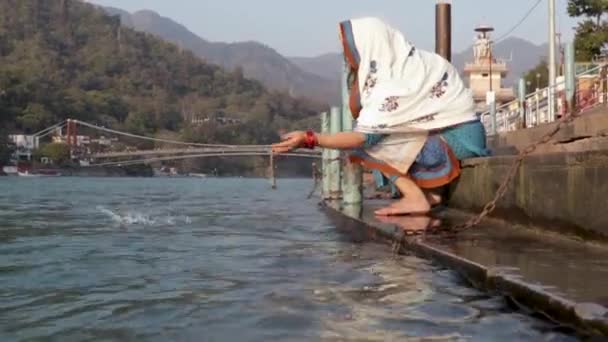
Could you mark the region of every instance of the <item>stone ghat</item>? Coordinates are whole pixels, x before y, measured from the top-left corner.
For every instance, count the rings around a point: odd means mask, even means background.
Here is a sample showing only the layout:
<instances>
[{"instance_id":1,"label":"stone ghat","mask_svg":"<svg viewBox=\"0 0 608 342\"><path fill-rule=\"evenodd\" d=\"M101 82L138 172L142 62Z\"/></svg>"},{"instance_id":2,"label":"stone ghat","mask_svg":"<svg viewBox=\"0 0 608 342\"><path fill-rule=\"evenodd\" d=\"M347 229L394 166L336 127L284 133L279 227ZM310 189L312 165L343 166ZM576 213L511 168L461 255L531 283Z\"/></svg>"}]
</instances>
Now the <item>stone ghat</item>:
<instances>
[{"instance_id":1,"label":"stone ghat","mask_svg":"<svg viewBox=\"0 0 608 342\"><path fill-rule=\"evenodd\" d=\"M507 219L511 222L538 226L585 239L608 241L608 216L604 213L608 206L608 107L599 107L577 119L560 130L548 144L541 145L535 153L525 158L504 198L499 201L494 215ZM509 132L490 138L489 145L496 152L494 157L467 160L462 163L463 170L460 179L451 186L449 207L477 211L492 199L511 166L517 158L514 154L537 141L556 124L547 124L533 128Z\"/></svg>"},{"instance_id":2,"label":"stone ghat","mask_svg":"<svg viewBox=\"0 0 608 342\"><path fill-rule=\"evenodd\" d=\"M440 230L432 233L428 231L422 235L410 235L406 232L422 232L430 222L438 222L445 228L465 221L470 216L459 211L447 210L435 215L433 219L408 216L381 220L373 216L373 210L387 204L382 201L369 201L363 206L343 206L334 202L324 202L322 206L327 214L341 231L356 241L385 241L401 253L413 253L432 260L456 271L474 287L505 296L525 308L589 336L608 336L608 293L606 289L608 282L608 247L577 241L560 235L522 227L493 219L483 221L480 225L470 230L454 234Z\"/></svg>"}]
</instances>

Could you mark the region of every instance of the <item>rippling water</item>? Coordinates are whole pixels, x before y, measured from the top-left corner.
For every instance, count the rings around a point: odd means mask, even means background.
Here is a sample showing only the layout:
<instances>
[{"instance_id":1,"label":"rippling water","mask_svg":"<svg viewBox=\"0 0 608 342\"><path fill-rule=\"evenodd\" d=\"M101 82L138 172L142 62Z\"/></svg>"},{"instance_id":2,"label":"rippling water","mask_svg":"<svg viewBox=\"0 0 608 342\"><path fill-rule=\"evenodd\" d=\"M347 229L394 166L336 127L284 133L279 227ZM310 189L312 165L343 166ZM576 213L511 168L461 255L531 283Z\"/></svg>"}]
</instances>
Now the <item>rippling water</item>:
<instances>
[{"instance_id":1,"label":"rippling water","mask_svg":"<svg viewBox=\"0 0 608 342\"><path fill-rule=\"evenodd\" d=\"M390 247L371 243L356 244L337 231L313 202L304 200L312 182L303 180L280 180L278 191L270 191L267 181L242 179L106 179L84 178L26 179L0 178L0 340L113 341L139 340L162 341L370 340L416 340L427 337L450 341L568 341L576 338L561 333L548 323L510 309L501 298L489 297L464 285L454 273L415 257L390 255Z\"/></svg>"}]
</instances>

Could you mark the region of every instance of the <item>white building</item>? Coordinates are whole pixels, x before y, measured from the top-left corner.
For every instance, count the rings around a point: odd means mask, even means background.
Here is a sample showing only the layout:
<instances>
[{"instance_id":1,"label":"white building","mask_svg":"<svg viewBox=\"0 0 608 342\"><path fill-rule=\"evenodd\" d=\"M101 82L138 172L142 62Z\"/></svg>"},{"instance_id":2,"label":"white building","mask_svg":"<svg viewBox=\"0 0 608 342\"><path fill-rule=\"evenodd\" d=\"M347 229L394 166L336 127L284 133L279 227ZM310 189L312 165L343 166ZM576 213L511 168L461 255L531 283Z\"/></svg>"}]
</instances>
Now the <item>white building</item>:
<instances>
[{"instance_id":1,"label":"white building","mask_svg":"<svg viewBox=\"0 0 608 342\"><path fill-rule=\"evenodd\" d=\"M13 159L17 161L31 161L33 151L39 147L39 137L30 135L14 134L16 135L9 135L8 137L10 142L15 145L16 148L13 155Z\"/></svg>"},{"instance_id":2,"label":"white building","mask_svg":"<svg viewBox=\"0 0 608 342\"><path fill-rule=\"evenodd\" d=\"M9 135L9 141L13 143L17 148L17 149L32 150L37 149L39 146L39 138L35 136L27 135L22 135L18 134L16 135Z\"/></svg>"}]
</instances>

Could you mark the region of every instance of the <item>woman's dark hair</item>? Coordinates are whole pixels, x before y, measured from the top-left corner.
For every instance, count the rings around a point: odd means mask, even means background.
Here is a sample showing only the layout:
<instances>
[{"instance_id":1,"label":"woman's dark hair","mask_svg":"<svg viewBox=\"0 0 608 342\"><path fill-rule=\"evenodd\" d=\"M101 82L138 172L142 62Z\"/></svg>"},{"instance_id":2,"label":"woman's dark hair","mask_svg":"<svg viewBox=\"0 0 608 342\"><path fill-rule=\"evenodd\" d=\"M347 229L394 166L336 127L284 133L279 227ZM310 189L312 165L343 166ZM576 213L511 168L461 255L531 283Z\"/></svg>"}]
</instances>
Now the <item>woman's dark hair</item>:
<instances>
[{"instance_id":1,"label":"woman's dark hair","mask_svg":"<svg viewBox=\"0 0 608 342\"><path fill-rule=\"evenodd\" d=\"M345 57L344 56L344 61L348 68L347 79L347 88L349 91L353 88L356 78L357 74L357 70L351 67Z\"/></svg>"}]
</instances>

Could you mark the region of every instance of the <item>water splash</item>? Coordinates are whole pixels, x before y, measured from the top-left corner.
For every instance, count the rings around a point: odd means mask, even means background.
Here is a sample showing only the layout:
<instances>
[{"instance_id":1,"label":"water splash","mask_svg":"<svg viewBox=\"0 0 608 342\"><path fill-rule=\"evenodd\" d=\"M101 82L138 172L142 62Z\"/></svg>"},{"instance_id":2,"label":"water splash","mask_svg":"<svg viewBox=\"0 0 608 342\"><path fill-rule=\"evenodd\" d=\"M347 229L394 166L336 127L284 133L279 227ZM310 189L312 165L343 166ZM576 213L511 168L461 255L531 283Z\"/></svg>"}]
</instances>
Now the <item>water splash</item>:
<instances>
[{"instance_id":1,"label":"water splash","mask_svg":"<svg viewBox=\"0 0 608 342\"><path fill-rule=\"evenodd\" d=\"M175 226L179 224L189 224L193 222L190 217L186 215L175 216L171 214L167 214L165 215L159 214L155 216L140 212L128 211L123 213L115 211L102 207L97 207L98 211L107 216L113 221L122 225L133 225L156 226Z\"/></svg>"}]
</instances>

